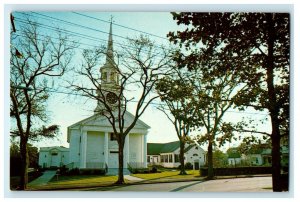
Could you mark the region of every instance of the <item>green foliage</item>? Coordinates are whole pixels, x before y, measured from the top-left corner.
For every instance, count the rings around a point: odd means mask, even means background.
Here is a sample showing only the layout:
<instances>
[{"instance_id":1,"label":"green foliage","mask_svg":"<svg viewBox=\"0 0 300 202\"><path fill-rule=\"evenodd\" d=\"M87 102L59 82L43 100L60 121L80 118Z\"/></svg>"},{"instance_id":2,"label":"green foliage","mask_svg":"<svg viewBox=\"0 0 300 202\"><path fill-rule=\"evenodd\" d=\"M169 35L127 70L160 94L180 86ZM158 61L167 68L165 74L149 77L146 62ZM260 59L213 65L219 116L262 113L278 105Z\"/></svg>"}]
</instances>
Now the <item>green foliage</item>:
<instances>
[{"instance_id":1,"label":"green foliage","mask_svg":"<svg viewBox=\"0 0 300 202\"><path fill-rule=\"evenodd\" d=\"M15 176L20 174L21 159L21 155L19 145L16 143L18 142L12 142L10 146L10 172L11 176ZM38 148L30 144L27 145L28 150L29 162L29 167L32 168L38 168Z\"/></svg>"},{"instance_id":2,"label":"green foliage","mask_svg":"<svg viewBox=\"0 0 300 202\"><path fill-rule=\"evenodd\" d=\"M213 152L213 163L214 167L223 167L227 165L227 155L220 150L219 149L215 149Z\"/></svg>"},{"instance_id":3,"label":"green foliage","mask_svg":"<svg viewBox=\"0 0 300 202\"><path fill-rule=\"evenodd\" d=\"M179 63L181 68L186 67L190 70L201 69L208 81L212 76L219 78L227 75L231 75L232 82L238 84L240 91L236 96L232 96L230 99L238 110L246 110L249 106L257 110L269 110L273 133L269 134L263 131L257 131L257 128L251 129L244 126L238 129L241 132L256 133L266 135L271 137L273 152L272 150L273 179L273 191L280 191L280 140L283 136L288 136L289 130L289 93L290 45L290 13L196 13L173 13L173 19L176 20L178 25L182 24L188 27L185 30L169 33L170 40L186 51L177 51L174 60ZM221 93L211 93L210 97L216 99Z\"/></svg>"}]
</instances>

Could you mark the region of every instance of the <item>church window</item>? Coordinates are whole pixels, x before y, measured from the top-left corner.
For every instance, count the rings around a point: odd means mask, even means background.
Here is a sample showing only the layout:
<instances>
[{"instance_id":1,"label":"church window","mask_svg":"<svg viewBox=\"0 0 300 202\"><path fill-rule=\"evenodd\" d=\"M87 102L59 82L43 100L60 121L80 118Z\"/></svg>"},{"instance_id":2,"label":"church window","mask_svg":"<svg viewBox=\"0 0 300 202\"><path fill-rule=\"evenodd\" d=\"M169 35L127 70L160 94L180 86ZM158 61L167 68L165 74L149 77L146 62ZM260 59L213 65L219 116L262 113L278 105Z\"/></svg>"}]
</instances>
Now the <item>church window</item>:
<instances>
[{"instance_id":1,"label":"church window","mask_svg":"<svg viewBox=\"0 0 300 202\"><path fill-rule=\"evenodd\" d=\"M102 73L101 77L102 75L101 79L104 81L108 80L107 79L107 72L102 72Z\"/></svg>"},{"instance_id":2,"label":"church window","mask_svg":"<svg viewBox=\"0 0 300 202\"><path fill-rule=\"evenodd\" d=\"M115 73L113 72L111 72L110 77L110 81L114 83L116 82L115 75Z\"/></svg>"},{"instance_id":3,"label":"church window","mask_svg":"<svg viewBox=\"0 0 300 202\"><path fill-rule=\"evenodd\" d=\"M110 140L112 141L116 141L117 139L117 137L115 133L110 133Z\"/></svg>"}]
</instances>

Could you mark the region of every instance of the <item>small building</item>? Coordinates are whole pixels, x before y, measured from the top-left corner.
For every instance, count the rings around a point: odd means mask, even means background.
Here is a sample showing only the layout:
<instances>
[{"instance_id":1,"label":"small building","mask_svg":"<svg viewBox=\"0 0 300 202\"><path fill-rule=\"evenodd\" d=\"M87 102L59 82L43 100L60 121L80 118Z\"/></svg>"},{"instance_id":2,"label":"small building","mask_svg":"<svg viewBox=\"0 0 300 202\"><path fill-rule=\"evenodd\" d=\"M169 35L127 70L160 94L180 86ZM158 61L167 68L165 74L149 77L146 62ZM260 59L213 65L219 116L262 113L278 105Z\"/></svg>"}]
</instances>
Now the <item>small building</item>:
<instances>
[{"instance_id":1,"label":"small building","mask_svg":"<svg viewBox=\"0 0 300 202\"><path fill-rule=\"evenodd\" d=\"M53 147L41 147L39 153L39 161L38 163L40 167L45 168L55 168L60 167L69 163L69 148L68 148L61 146L55 146Z\"/></svg>"},{"instance_id":2,"label":"small building","mask_svg":"<svg viewBox=\"0 0 300 202\"><path fill-rule=\"evenodd\" d=\"M241 164L242 160L241 155L238 153L229 153L228 156L228 165L234 166L239 165Z\"/></svg>"},{"instance_id":3,"label":"small building","mask_svg":"<svg viewBox=\"0 0 300 202\"><path fill-rule=\"evenodd\" d=\"M147 159L148 165L160 165L164 167L171 168L177 168L180 164L179 156L180 152L180 145L179 141L173 141L175 142L163 143L147 143ZM190 163L192 164L194 169L199 169L199 167L205 164L206 158L206 152L200 147L195 144L186 144L185 149L184 159L185 164L189 162Z\"/></svg>"},{"instance_id":4,"label":"small building","mask_svg":"<svg viewBox=\"0 0 300 202\"><path fill-rule=\"evenodd\" d=\"M243 154L243 158L242 159L245 164L252 166L270 166L272 162L271 149L269 145L267 144L258 144L256 145L252 145L248 151Z\"/></svg>"}]
</instances>

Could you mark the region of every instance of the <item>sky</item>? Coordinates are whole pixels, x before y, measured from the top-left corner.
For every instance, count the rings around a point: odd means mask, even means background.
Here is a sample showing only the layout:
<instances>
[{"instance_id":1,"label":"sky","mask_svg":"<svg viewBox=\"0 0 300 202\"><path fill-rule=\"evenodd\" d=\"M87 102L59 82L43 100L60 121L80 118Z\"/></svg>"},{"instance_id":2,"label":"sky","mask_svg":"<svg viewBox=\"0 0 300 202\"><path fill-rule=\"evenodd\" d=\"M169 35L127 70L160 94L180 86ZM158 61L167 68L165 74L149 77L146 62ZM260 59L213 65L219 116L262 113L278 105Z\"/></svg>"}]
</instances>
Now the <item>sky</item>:
<instances>
[{"instance_id":1,"label":"sky","mask_svg":"<svg viewBox=\"0 0 300 202\"><path fill-rule=\"evenodd\" d=\"M40 24L42 33L51 35L52 29L57 26L78 42L79 46L72 59L71 67L77 68L81 63L82 59L81 54L82 49L87 48L91 48L95 46L107 45L110 18L113 18L113 33L114 51L120 49L119 44L123 44L126 38L135 38L142 34L146 35L158 45L164 45L168 46L169 42L166 37L167 33L171 31L175 31L184 28L178 26L169 12L76 12L39 12L33 11L31 12L15 12L14 14L16 27L23 25L26 18L36 21ZM63 81L73 75L73 70L65 74L67 77L56 79L55 84L61 85L61 88L53 91L47 103L47 112L50 118L49 124L59 124L61 134L56 139L37 142L33 142L37 147L54 146L69 146L67 142L67 127L92 115L96 104L96 100L89 100L83 97L63 94L58 92L71 92L64 88L67 84ZM156 109L156 105L150 105L140 119L151 127L147 137L148 142L158 142L162 143L178 140L174 127L164 113ZM244 116L249 116L255 119L259 119L268 117L267 112L257 112L253 110L247 110L244 114L232 109L225 115L224 120L236 122ZM270 124L268 120L265 124L259 126L260 131L270 132ZM224 149L230 146L238 146L237 141L226 145ZM129 112L134 112L135 104L134 102L129 108ZM159 103L159 100L154 101Z\"/></svg>"},{"instance_id":2,"label":"sky","mask_svg":"<svg viewBox=\"0 0 300 202\"><path fill-rule=\"evenodd\" d=\"M298 0L274 0L270 2L269 0L250 0L238 1L239 5L236 5L237 1L235 0L228 1L220 0L200 1L188 0L183 1L179 0L173 0L171 5L169 0L144 0L143 3L148 5L141 5L141 1L131 0L102 0L100 5L93 5L99 1L90 0L80 1L75 0L71 1L72 5L68 5L70 1L64 0L46 0L42 1L38 0L3 0L1 3L2 8L0 12L3 20L0 23L4 28L4 32L0 32L1 40L4 44L1 49L0 55L1 59L4 63L5 67L9 66L9 31L9 26L8 13L12 10L72 10L99 10L106 11L110 10L145 11L152 11L189 10L199 11L204 10L209 11L216 10L220 11L237 10L242 6L245 11L256 10L272 11L280 10L285 6L281 4L289 4L293 6L292 39L292 55L299 55L299 46L294 46L299 43L299 37L294 37L299 35L299 18L299 9L300 5ZM1 118L0 128L2 129L2 151L4 155L2 165L6 165L9 159L7 154L9 150L9 140L8 136L9 132L9 98L8 94L9 90L9 71L5 68L0 68L0 74L4 82L1 86L1 92L4 99L1 99L0 112L4 112ZM80 108L75 104L63 105L64 98L57 99L51 98L49 105L49 111L53 109L52 113L56 115L61 108L66 109L67 113L59 115L52 116L52 120L56 120L56 122L60 122L62 126L62 132L66 133L67 126L92 114L88 109ZM299 142L298 136L293 133L299 130L299 124L293 124L298 123L299 111L299 95L298 90L299 82L297 79L300 73L298 68L292 68L291 77L292 81L291 94L291 132L292 136L291 143ZM299 179L298 172L294 172L299 167L299 158L296 157L299 152L299 147L291 145L294 152L291 153L291 182L292 184L291 191L288 196L274 198L274 195L257 195L256 197L265 197L261 200L268 201L298 201L300 194L296 192L294 187L298 187L298 181L292 179ZM176 195L176 198L172 198L173 201L182 201L181 197L195 197L198 202L198 197L209 197L204 200L215 201L220 199L215 197L225 197L221 201L240 201L241 198L246 201L253 201L253 195L247 198L243 192L240 196L236 192L231 195L205 195L197 195L192 193L188 195ZM1 186L5 184L6 188L4 197L8 197L12 200L20 200L18 199L11 199L11 197L16 197L15 193L10 192L8 186L8 166L1 166L0 178L5 180L1 180ZM23 200L33 201L32 197L39 197L44 198L43 200L54 200L46 197L63 197L61 194L46 195L43 193L37 193L33 196L32 193L19 193L18 197L29 197L28 199L23 198ZM158 131L162 131L166 127L167 121L162 122L164 127L159 127L150 117L148 121L146 115L141 119L146 122ZM170 140L176 139L175 134L167 135L155 135L149 134L148 140L155 141L154 137L165 137L170 136ZM155 28L145 26L147 30L152 33L158 32L166 27ZM299 66L299 57L292 56L292 67ZM91 197L91 192L86 195L78 192L78 201L82 197ZM124 197L146 197L135 193L131 195L124 195ZM157 193L155 196L165 200L166 195ZM72 191L72 195L63 195L65 197L75 198L76 193ZM112 197L111 193L101 193L101 196ZM126 20L115 17L115 22L121 24L120 20ZM128 23L135 25L135 21L128 19ZM65 144L66 139L62 139L62 144ZM136 199L125 199L124 200L132 201ZM7 8L7 4L11 4L15 3ZM108 31L108 26L103 29ZM61 142L53 142L58 145ZM142 200L154 200L145 198ZM110 19L108 14L106 20ZM168 194L168 197L175 196ZM99 198L99 195L92 195ZM140 27L144 24L140 22ZM1 197L3 192L1 188ZM170 134L169 132L164 134Z\"/></svg>"},{"instance_id":3,"label":"sky","mask_svg":"<svg viewBox=\"0 0 300 202\"><path fill-rule=\"evenodd\" d=\"M168 32L182 29L185 27L179 27L173 19L169 12L88 12L83 9L73 10L73 12L55 11L37 11L41 9L18 9L22 12L14 12L16 26L21 26L26 18L37 21L41 25L41 29L45 34L49 34L54 27L58 27L67 32L69 36L78 41L79 47L72 60L72 65L77 68L81 63L82 58L80 52L85 48L91 48L95 46L107 45L110 18L113 18L113 33L114 49L117 51L127 38L135 38L142 34L146 35L158 45L164 45L168 46L169 42L166 36ZM76 97L60 93L53 92L47 103L47 112L50 116L50 120L48 124L56 124L60 125L60 135L57 139L38 142L33 142L37 147L61 145L68 147L67 138L67 127L92 115L96 105L96 101L77 96ZM151 127L148 134L148 142L160 142L162 143L179 140L172 124L162 112L156 109L156 105L150 105L140 119ZM235 122L239 121L243 117L250 117L258 120L262 118L268 118L267 112L258 112L254 110L247 110L245 114L236 110L230 109L223 119L227 121L229 120ZM270 132L271 130L269 119L264 124L260 124L258 128L261 131ZM234 142L225 145L224 150L231 146L238 146L239 142ZM65 79L57 80L54 83L64 86L64 80ZM129 111L133 112L134 106L130 105ZM63 86L59 91L68 92ZM22 10L27 10L25 13Z\"/></svg>"}]
</instances>

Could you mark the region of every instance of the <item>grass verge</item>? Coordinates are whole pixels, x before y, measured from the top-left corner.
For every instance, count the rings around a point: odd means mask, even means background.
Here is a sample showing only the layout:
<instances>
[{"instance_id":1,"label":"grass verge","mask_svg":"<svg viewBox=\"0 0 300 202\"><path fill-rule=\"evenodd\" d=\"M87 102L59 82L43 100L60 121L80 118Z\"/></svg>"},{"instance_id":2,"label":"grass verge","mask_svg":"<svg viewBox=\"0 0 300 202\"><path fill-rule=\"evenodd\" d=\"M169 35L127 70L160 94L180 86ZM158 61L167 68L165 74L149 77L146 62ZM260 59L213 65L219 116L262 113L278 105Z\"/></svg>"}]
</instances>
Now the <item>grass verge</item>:
<instances>
[{"instance_id":1,"label":"grass verge","mask_svg":"<svg viewBox=\"0 0 300 202\"><path fill-rule=\"evenodd\" d=\"M181 172L177 170L175 171L164 171L160 173L150 173L136 174L132 174L132 176L147 180L165 179L196 179L200 177L199 172L200 171L194 170L189 170L187 171L187 175L179 175L179 172Z\"/></svg>"},{"instance_id":2,"label":"grass verge","mask_svg":"<svg viewBox=\"0 0 300 202\"><path fill-rule=\"evenodd\" d=\"M32 190L48 190L63 189L67 189L71 188L73 189L85 187L104 186L106 186L114 184L117 180L117 176L110 176L80 175L72 176L64 176L54 177L45 185L37 186L33 186L29 188Z\"/></svg>"}]
</instances>

